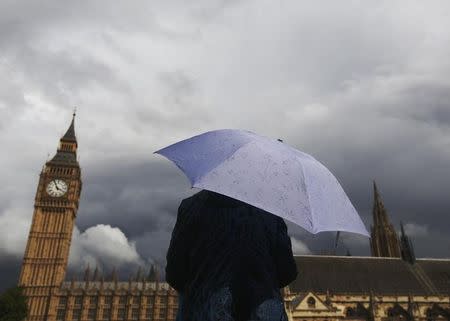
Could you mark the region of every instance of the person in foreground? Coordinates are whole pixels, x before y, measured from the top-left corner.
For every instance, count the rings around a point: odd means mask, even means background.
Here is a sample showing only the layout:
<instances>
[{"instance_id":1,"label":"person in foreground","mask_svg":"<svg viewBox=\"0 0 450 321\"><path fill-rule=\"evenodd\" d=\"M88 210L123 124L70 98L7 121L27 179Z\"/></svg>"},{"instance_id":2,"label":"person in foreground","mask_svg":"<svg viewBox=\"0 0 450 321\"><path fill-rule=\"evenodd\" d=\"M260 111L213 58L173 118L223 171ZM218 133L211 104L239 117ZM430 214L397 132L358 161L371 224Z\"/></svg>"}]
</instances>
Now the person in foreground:
<instances>
[{"instance_id":1,"label":"person in foreground","mask_svg":"<svg viewBox=\"0 0 450 321\"><path fill-rule=\"evenodd\" d=\"M183 200L179 206L177 218L167 254L167 264L165 270L166 281L179 293L177 321L219 321L280 320L287 321L287 316L285 311L280 289L296 279L298 273L292 251L291 241L287 233L287 226L282 218L235 199L211 191L203 190Z\"/></svg>"}]
</instances>

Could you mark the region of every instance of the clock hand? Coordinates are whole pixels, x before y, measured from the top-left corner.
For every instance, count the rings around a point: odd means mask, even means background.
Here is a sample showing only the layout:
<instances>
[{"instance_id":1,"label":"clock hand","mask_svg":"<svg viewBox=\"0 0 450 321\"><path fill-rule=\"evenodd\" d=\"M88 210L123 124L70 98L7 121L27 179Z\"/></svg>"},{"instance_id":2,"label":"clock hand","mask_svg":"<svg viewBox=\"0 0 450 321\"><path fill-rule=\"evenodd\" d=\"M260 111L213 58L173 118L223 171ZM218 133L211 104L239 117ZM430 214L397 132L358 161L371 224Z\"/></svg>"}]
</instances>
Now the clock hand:
<instances>
[{"instance_id":1,"label":"clock hand","mask_svg":"<svg viewBox=\"0 0 450 321\"><path fill-rule=\"evenodd\" d=\"M59 189L57 184L55 180L55 184L54 184L57 190L59 191L61 189Z\"/></svg>"}]
</instances>

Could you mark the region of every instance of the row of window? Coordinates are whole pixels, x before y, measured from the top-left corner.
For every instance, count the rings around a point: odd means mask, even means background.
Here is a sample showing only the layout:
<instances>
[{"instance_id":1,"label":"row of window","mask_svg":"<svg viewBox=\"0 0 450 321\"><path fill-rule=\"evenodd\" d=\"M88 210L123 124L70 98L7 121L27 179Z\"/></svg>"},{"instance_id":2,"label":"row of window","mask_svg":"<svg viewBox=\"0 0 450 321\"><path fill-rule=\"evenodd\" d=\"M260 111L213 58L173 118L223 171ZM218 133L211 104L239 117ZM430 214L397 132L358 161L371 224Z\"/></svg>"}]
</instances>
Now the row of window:
<instances>
[{"instance_id":1,"label":"row of window","mask_svg":"<svg viewBox=\"0 0 450 321\"><path fill-rule=\"evenodd\" d=\"M78 169L72 168L67 168L55 167L51 167L49 172L51 173L49 174L54 174L69 175L76 174L76 170Z\"/></svg>"},{"instance_id":2,"label":"row of window","mask_svg":"<svg viewBox=\"0 0 450 321\"><path fill-rule=\"evenodd\" d=\"M97 305L98 301L98 296L89 296L87 302L92 305ZM148 296L144 299L147 305L153 305L155 302L155 296ZM140 304L141 297L137 296L132 296L129 302L132 304ZM74 305L81 305L83 301L83 297L79 295L74 297ZM64 307L67 303L67 296L62 296L59 300L59 305ZM127 296L123 295L119 297L118 304L127 304ZM168 298L164 296L160 296L157 303L162 304L167 304ZM111 304L113 297L111 296L104 296L104 304ZM172 303L177 304L177 297L173 297Z\"/></svg>"},{"instance_id":3,"label":"row of window","mask_svg":"<svg viewBox=\"0 0 450 321\"><path fill-rule=\"evenodd\" d=\"M70 144L66 144L62 143L61 146L61 150L68 151L72 151L72 145Z\"/></svg>"},{"instance_id":4,"label":"row of window","mask_svg":"<svg viewBox=\"0 0 450 321\"><path fill-rule=\"evenodd\" d=\"M64 213L65 211L65 209L63 208L58 208L52 207L45 210L46 213ZM58 205L66 205L67 203L60 202L56 203L56 200L54 203Z\"/></svg>"},{"instance_id":5,"label":"row of window","mask_svg":"<svg viewBox=\"0 0 450 321\"><path fill-rule=\"evenodd\" d=\"M102 320L107 320L111 319L111 308L107 308L102 311L100 318ZM71 311L73 320L81 320L81 308L76 308ZM66 309L58 309L57 312L56 320L61 321L65 320L66 313ZM147 320L153 320L154 314L153 308L148 308L145 310L145 314L144 318ZM97 309L93 308L88 310L87 319L90 320L96 320ZM126 308L117 308L117 319L124 320L126 315ZM139 320L139 309L133 308L131 311L131 320ZM165 319L166 317L167 309L163 307L159 309L158 319ZM176 312L176 309L171 309L171 317L175 316Z\"/></svg>"}]
</instances>

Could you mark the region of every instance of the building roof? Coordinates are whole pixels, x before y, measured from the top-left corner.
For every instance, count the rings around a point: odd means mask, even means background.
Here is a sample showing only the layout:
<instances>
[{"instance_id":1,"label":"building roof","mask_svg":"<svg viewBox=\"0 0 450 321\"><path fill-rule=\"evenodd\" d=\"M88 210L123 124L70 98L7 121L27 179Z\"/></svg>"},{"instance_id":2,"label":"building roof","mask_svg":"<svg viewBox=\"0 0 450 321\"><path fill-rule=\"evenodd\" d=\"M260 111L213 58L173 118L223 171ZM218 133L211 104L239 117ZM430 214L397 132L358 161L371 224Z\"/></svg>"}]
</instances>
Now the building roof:
<instances>
[{"instance_id":1,"label":"building roof","mask_svg":"<svg viewBox=\"0 0 450 321\"><path fill-rule=\"evenodd\" d=\"M418 266L428 277L439 293L443 293L450 296L450 260L423 259L419 259L418 262Z\"/></svg>"},{"instance_id":2,"label":"building roof","mask_svg":"<svg viewBox=\"0 0 450 321\"><path fill-rule=\"evenodd\" d=\"M318 293L324 293L328 290L332 293L368 294L371 290L376 294L401 294L446 295L450 294L450 259L418 259L413 265L399 258L340 256L295 256L299 273L297 279L290 284L291 291L298 292L305 292L310 291Z\"/></svg>"},{"instance_id":3,"label":"building roof","mask_svg":"<svg viewBox=\"0 0 450 321\"><path fill-rule=\"evenodd\" d=\"M72 152L69 152L58 150L54 157L50 160L50 163L65 165L78 165L78 162L76 158L76 154Z\"/></svg>"}]
</instances>

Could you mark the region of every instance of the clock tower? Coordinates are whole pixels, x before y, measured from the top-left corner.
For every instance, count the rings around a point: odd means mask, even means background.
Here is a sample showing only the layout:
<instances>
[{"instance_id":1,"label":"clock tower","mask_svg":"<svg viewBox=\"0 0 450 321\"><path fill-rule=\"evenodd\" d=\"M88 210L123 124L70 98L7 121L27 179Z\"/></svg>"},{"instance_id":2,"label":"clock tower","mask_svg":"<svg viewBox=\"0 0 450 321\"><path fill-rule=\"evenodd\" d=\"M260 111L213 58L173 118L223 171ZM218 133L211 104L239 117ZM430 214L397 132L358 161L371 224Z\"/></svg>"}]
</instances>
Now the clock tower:
<instances>
[{"instance_id":1,"label":"clock tower","mask_svg":"<svg viewBox=\"0 0 450 321\"><path fill-rule=\"evenodd\" d=\"M77 160L77 143L74 126L75 112L70 126L61 139L55 155L51 160L47 161L40 174L35 198L34 211L19 280L19 286L24 287L24 293L28 299L29 321L43 321L49 319L50 299L64 281L66 269L68 262L70 245L82 187L80 167Z\"/></svg>"}]
</instances>

